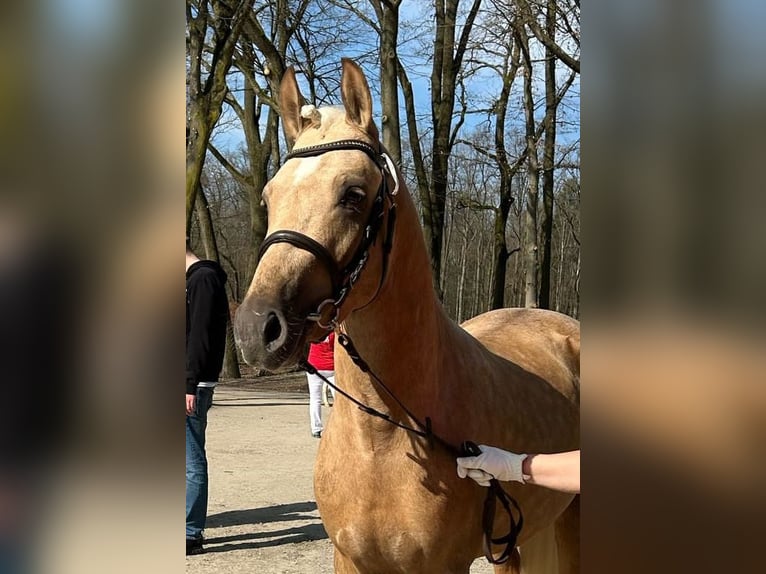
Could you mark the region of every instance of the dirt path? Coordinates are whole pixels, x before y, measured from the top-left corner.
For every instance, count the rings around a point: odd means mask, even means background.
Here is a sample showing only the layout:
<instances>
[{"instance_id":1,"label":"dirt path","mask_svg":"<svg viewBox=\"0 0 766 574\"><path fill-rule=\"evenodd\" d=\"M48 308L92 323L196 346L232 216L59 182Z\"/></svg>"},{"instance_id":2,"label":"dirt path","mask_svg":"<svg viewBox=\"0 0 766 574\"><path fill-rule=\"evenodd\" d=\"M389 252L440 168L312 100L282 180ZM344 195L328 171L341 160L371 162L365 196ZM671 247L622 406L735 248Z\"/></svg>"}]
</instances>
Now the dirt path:
<instances>
[{"instance_id":1,"label":"dirt path","mask_svg":"<svg viewBox=\"0 0 766 574\"><path fill-rule=\"evenodd\" d=\"M186 573L191 574L232 573L285 574L332 574L332 546L321 523L313 496L312 475L318 440L311 437L308 418L308 396L305 390L305 376L298 374L286 377L267 379L257 385L249 382L219 384L210 414L207 434L210 482L206 554L186 558ZM471 574L491 574L492 568L481 558L471 569ZM324 409L323 417L330 417L332 409Z\"/></svg>"}]
</instances>

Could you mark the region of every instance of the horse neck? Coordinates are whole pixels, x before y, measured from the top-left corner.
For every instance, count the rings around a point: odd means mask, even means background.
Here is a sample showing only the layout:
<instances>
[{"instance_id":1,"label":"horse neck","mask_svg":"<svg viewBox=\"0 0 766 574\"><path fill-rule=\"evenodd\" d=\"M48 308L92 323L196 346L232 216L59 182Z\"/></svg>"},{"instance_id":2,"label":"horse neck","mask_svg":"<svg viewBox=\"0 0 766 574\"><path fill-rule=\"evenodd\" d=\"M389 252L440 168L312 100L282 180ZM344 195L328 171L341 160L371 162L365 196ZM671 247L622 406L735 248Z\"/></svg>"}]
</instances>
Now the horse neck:
<instances>
[{"instance_id":1,"label":"horse neck","mask_svg":"<svg viewBox=\"0 0 766 574\"><path fill-rule=\"evenodd\" d=\"M407 192L405 188L397 199L397 221L387 277L378 295L373 302L364 308L351 313L343 325L361 357L367 362L371 369L399 399L415 412L425 412L432 407L441 378L439 353L450 337L451 329L450 324L434 292L430 264L417 214ZM336 354L336 363L340 364L339 374L346 374L342 382L366 399L390 407L389 401L371 381L369 377L354 366L346 353L339 349Z\"/></svg>"}]
</instances>

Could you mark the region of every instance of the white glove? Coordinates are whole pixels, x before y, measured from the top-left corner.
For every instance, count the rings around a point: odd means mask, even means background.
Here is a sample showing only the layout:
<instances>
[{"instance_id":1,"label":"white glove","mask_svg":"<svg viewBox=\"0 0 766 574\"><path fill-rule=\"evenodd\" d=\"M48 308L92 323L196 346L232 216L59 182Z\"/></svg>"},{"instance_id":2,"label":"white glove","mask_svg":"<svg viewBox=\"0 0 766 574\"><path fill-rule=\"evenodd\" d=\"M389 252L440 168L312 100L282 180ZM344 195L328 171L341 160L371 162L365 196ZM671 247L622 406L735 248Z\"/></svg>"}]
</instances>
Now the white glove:
<instances>
[{"instance_id":1,"label":"white glove","mask_svg":"<svg viewBox=\"0 0 766 574\"><path fill-rule=\"evenodd\" d=\"M515 481L524 483L526 478L522 471L522 464L527 456L526 454L518 454L482 444L478 446L482 452L479 456L457 458L457 473L460 478L469 477L482 486L489 486L492 477L501 481Z\"/></svg>"}]
</instances>

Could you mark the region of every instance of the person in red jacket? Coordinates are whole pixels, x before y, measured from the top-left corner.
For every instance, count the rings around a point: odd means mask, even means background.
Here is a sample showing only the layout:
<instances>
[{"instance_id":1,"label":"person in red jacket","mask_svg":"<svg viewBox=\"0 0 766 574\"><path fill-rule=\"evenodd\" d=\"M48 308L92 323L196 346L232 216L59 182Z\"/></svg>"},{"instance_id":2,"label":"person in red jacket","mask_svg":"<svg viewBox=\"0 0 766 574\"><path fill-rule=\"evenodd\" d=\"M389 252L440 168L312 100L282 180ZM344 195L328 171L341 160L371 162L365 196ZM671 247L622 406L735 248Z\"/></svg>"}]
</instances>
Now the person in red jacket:
<instances>
[{"instance_id":1,"label":"person in red jacket","mask_svg":"<svg viewBox=\"0 0 766 574\"><path fill-rule=\"evenodd\" d=\"M331 332L323 341L311 344L307 361L312 365L325 377L334 383L334 332ZM309 392L309 409L311 430L313 438L321 438L323 427L321 416L322 379L317 375L307 373Z\"/></svg>"}]
</instances>

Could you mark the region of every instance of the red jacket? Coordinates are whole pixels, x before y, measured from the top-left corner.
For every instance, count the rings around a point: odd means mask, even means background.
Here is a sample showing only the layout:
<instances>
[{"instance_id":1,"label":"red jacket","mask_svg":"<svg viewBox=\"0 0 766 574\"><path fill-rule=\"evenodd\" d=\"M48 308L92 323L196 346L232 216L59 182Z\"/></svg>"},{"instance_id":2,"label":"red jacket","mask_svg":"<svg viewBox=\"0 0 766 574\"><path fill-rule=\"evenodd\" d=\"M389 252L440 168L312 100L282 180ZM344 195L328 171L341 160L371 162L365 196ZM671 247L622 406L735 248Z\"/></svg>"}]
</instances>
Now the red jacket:
<instances>
[{"instance_id":1,"label":"red jacket","mask_svg":"<svg viewBox=\"0 0 766 574\"><path fill-rule=\"evenodd\" d=\"M313 366L319 370L329 371L334 370L334 332L331 332L324 340L318 343L311 343L309 353L308 360Z\"/></svg>"}]
</instances>

